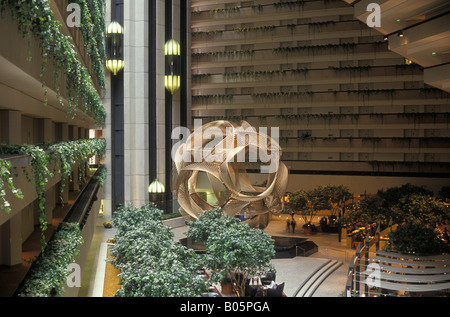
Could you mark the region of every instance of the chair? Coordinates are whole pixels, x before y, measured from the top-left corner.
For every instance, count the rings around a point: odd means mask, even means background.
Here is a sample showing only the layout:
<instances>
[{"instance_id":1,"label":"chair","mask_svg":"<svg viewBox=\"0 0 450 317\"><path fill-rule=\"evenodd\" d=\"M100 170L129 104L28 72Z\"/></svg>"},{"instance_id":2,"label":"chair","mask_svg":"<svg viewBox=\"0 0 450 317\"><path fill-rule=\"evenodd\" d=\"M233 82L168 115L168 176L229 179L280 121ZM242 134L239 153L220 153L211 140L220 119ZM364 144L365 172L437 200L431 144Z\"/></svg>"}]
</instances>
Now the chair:
<instances>
[{"instance_id":1,"label":"chair","mask_svg":"<svg viewBox=\"0 0 450 317\"><path fill-rule=\"evenodd\" d=\"M257 292L258 288L257 287L251 286L247 284L245 287L245 297L256 297Z\"/></svg>"},{"instance_id":2,"label":"chair","mask_svg":"<svg viewBox=\"0 0 450 317\"><path fill-rule=\"evenodd\" d=\"M268 289L267 292L267 297L281 297L283 296L283 292L285 284L284 282L282 283L277 285L275 289Z\"/></svg>"}]
</instances>

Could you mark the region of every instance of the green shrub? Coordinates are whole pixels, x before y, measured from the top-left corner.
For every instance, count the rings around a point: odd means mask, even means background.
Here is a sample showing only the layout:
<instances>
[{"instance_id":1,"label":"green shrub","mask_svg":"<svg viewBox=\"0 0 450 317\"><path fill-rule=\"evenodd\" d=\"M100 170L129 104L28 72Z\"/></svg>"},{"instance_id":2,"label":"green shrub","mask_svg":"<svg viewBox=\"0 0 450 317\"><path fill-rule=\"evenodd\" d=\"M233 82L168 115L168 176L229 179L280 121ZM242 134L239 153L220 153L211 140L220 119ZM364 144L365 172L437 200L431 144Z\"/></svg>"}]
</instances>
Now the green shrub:
<instances>
[{"instance_id":1,"label":"green shrub","mask_svg":"<svg viewBox=\"0 0 450 317\"><path fill-rule=\"evenodd\" d=\"M76 257L79 253L79 247L83 242L79 225L75 223L61 223L58 229L46 246L43 252L33 264L28 274L22 283L18 290L18 297L42 297L59 296L63 294L65 287L65 282L69 276L68 265L74 262Z\"/></svg>"},{"instance_id":2,"label":"green shrub","mask_svg":"<svg viewBox=\"0 0 450 317\"><path fill-rule=\"evenodd\" d=\"M387 246L387 250L396 252L421 254L430 255L445 253L449 252L448 246L441 240L438 237L432 228L423 226L416 223L407 223L400 226L394 231L389 234L389 243Z\"/></svg>"},{"instance_id":3,"label":"green shrub","mask_svg":"<svg viewBox=\"0 0 450 317\"><path fill-rule=\"evenodd\" d=\"M140 208L136 208L131 205L119 208L114 214L113 222L117 228L116 241L111 250L112 260L113 265L120 269L120 280L121 288L116 292L116 297L188 297L199 296L207 290L205 280L196 276L196 271L202 267L198 254L173 241L174 236L169 226L164 225L161 218L163 212L157 209L152 203Z\"/></svg>"}]
</instances>

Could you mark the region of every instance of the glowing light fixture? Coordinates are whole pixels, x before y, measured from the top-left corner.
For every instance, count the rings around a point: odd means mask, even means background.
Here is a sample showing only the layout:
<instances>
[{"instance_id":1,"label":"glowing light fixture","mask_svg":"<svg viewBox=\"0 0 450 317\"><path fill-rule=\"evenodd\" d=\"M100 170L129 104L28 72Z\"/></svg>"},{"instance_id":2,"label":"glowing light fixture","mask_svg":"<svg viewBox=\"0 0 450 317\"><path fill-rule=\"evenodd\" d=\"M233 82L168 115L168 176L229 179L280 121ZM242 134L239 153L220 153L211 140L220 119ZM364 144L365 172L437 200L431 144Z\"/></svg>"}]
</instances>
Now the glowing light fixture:
<instances>
[{"instance_id":1,"label":"glowing light fixture","mask_svg":"<svg viewBox=\"0 0 450 317\"><path fill-rule=\"evenodd\" d=\"M164 84L166 89L172 94L180 88L181 83L180 68L179 70L180 60L181 51L179 43L173 39L171 39L166 42L164 47L165 55L165 80Z\"/></svg>"},{"instance_id":2,"label":"glowing light fixture","mask_svg":"<svg viewBox=\"0 0 450 317\"><path fill-rule=\"evenodd\" d=\"M123 45L124 28L118 22L114 21L108 25L107 30L107 55L106 68L112 72L115 75L124 68Z\"/></svg>"},{"instance_id":3,"label":"glowing light fixture","mask_svg":"<svg viewBox=\"0 0 450 317\"><path fill-rule=\"evenodd\" d=\"M398 37L402 37L400 38L404 37L404 35L402 31L401 30L398 34Z\"/></svg>"},{"instance_id":4,"label":"glowing light fixture","mask_svg":"<svg viewBox=\"0 0 450 317\"><path fill-rule=\"evenodd\" d=\"M163 184L156 179L149 185L148 190L148 192L154 194L163 193L165 192L165 188Z\"/></svg>"}]
</instances>

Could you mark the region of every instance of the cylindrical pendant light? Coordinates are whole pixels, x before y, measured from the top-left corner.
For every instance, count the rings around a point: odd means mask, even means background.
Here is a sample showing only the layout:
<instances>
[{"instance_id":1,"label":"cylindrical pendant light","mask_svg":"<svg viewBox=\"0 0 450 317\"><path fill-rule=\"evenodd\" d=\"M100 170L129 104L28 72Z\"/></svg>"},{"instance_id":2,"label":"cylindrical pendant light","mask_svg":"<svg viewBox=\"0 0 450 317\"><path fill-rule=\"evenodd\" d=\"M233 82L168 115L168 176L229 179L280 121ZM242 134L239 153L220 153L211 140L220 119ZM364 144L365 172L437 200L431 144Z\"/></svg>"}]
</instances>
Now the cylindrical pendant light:
<instances>
[{"instance_id":1,"label":"cylindrical pendant light","mask_svg":"<svg viewBox=\"0 0 450 317\"><path fill-rule=\"evenodd\" d=\"M180 51L181 51L179 43L173 39L166 42L164 47L165 53L165 88L172 94L179 89L181 84L180 69Z\"/></svg>"},{"instance_id":2,"label":"cylindrical pendant light","mask_svg":"<svg viewBox=\"0 0 450 317\"><path fill-rule=\"evenodd\" d=\"M108 25L107 30L107 55L106 68L112 72L115 75L124 68L123 44L124 28L118 22L114 21Z\"/></svg>"},{"instance_id":3,"label":"cylindrical pendant light","mask_svg":"<svg viewBox=\"0 0 450 317\"><path fill-rule=\"evenodd\" d=\"M165 192L165 188L163 184L156 179L149 185L148 190L148 192L152 194L156 194L163 193Z\"/></svg>"}]
</instances>

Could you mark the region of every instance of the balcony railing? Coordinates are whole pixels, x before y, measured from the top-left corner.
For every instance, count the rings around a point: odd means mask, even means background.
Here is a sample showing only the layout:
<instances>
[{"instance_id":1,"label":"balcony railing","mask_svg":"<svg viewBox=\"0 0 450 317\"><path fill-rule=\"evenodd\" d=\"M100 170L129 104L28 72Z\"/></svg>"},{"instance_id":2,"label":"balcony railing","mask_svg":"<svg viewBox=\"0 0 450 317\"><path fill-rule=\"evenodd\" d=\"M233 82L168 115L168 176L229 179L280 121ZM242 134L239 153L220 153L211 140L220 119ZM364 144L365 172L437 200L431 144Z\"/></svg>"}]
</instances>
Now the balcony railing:
<instances>
[{"instance_id":1,"label":"balcony railing","mask_svg":"<svg viewBox=\"0 0 450 317\"><path fill-rule=\"evenodd\" d=\"M448 296L450 291L450 279L449 275L450 271L449 265L450 259L449 255L424 256L416 255L409 255L383 251L380 245L383 236L387 234L393 228L391 227L382 232L378 228L374 237L371 239L367 236L365 242L359 242L354 256L350 263L346 287L346 297L372 297L387 296L391 297L406 296L420 296L424 294L432 294L435 296Z\"/></svg>"}]
</instances>

